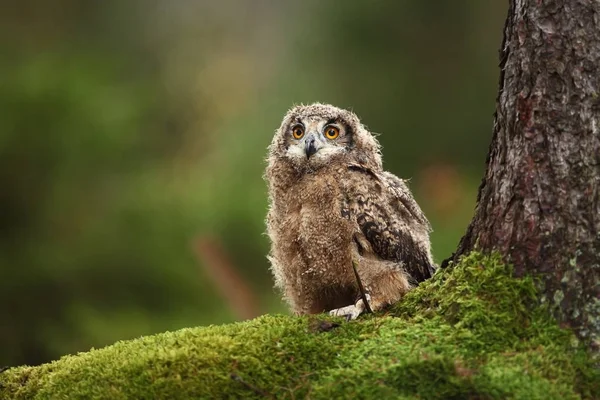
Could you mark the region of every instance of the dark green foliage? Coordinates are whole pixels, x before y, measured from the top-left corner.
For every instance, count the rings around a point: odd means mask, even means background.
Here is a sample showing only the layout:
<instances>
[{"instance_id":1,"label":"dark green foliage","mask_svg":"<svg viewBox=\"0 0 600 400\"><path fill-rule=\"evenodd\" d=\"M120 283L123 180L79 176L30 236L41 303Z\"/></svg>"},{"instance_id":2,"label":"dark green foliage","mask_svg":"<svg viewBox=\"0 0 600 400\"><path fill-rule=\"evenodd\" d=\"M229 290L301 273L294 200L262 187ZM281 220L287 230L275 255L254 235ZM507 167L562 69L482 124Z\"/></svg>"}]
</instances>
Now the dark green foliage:
<instances>
[{"instance_id":1,"label":"dark green foliage","mask_svg":"<svg viewBox=\"0 0 600 400\"><path fill-rule=\"evenodd\" d=\"M117 340L165 330L169 327L212 321L211 314L222 313L221 318L231 318L222 309L204 310L203 294L215 296L209 284L199 276L199 269L189 249L189 241L197 231L190 217L194 206L182 206L183 200L165 191L164 170L168 164L167 156L154 150L164 134L160 126L163 116L157 116L159 91L146 75L126 76L127 63L96 54L57 51L41 53L21 64L0 66L0 182L0 206L4 216L0 222L0 313L4 317L0 338L3 348L0 365L29 362L36 363L98 344L107 344ZM184 307L194 307L194 315Z\"/></svg>"},{"instance_id":2,"label":"dark green foliage","mask_svg":"<svg viewBox=\"0 0 600 400\"><path fill-rule=\"evenodd\" d=\"M513 279L511 269L494 256L488 257L472 254L452 269L439 272L384 315L367 316L355 321L321 329L318 320L331 320L323 315L300 318L288 316L265 316L243 323L187 329L142 338L91 351L37 367L22 367L9 370L0 375L0 396L13 399L104 398L108 399L147 398L189 399L194 398L369 398L500 399L509 398L532 399L566 399L591 398L600 391L600 375L570 332L560 329L542 308L535 306L535 292L532 279Z\"/></svg>"}]
</instances>

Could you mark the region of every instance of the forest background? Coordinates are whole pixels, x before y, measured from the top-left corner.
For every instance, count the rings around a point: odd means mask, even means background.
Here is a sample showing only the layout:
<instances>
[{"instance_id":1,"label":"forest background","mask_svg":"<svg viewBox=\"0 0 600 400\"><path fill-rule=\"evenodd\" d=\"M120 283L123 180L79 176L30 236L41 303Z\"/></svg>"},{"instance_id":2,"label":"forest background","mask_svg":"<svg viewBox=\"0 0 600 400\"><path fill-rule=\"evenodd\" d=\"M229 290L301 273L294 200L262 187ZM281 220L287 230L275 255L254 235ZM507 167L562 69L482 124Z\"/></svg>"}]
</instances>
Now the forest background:
<instances>
[{"instance_id":1,"label":"forest background","mask_svg":"<svg viewBox=\"0 0 600 400\"><path fill-rule=\"evenodd\" d=\"M433 250L438 263L452 253L471 218L491 136L498 72L497 67L506 3L489 1L343 1L243 0L162 2L158 0L54 1L33 0L21 3L0 1L0 39L4 56L0 66L0 346L0 365L38 364L72 353L144 335L187 327L229 322L267 313L288 312L274 289L266 255L269 247L264 225L267 203L266 188L262 178L267 147L286 110L294 104L321 101L354 110L371 131L381 133L385 168L410 181L410 186L433 226Z\"/></svg>"}]
</instances>

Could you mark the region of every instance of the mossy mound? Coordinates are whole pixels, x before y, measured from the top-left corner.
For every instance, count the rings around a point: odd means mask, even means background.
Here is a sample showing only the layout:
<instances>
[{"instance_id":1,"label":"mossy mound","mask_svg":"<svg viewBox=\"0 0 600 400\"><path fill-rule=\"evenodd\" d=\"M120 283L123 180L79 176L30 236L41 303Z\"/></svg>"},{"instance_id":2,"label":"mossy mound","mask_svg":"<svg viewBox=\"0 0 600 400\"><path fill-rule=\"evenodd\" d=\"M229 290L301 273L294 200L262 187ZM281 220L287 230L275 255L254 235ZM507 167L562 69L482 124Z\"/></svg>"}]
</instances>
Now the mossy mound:
<instances>
[{"instance_id":1,"label":"mossy mound","mask_svg":"<svg viewBox=\"0 0 600 400\"><path fill-rule=\"evenodd\" d=\"M413 291L384 315L366 316L348 323L321 315L312 317L264 316L251 321L221 326L185 329L114 344L105 348L62 358L55 362L35 367L12 368L0 374L0 399L107 399L288 398L431 398L448 399L481 398L564 399L593 398L600 393L600 374L570 332L559 328L543 309L535 306L535 291L532 279L512 279L510 270L497 256L485 257L473 253L452 269L440 271L430 280Z\"/></svg>"}]
</instances>

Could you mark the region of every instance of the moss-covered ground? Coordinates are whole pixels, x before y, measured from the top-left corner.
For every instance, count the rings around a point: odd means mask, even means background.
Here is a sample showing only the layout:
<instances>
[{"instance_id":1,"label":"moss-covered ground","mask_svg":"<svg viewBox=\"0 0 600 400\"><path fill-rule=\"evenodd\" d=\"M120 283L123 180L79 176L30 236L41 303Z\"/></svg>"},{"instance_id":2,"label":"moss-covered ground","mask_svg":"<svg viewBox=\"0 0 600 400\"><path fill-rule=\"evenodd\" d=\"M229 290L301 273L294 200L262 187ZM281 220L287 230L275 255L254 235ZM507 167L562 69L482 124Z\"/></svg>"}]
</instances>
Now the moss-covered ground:
<instances>
[{"instance_id":1,"label":"moss-covered ground","mask_svg":"<svg viewBox=\"0 0 600 400\"><path fill-rule=\"evenodd\" d=\"M185 329L118 343L105 348L62 358L55 362L35 367L12 368L0 374L0 399L143 399L252 398L347 398L506 399L563 399L594 398L600 395L600 373L569 331L562 330L535 301L536 295L532 279L512 279L511 270L495 256L485 257L473 253L451 269L439 271L432 279L410 293L400 303L383 314L365 316L350 322L319 315L310 317L264 316L250 321L227 325Z\"/></svg>"}]
</instances>

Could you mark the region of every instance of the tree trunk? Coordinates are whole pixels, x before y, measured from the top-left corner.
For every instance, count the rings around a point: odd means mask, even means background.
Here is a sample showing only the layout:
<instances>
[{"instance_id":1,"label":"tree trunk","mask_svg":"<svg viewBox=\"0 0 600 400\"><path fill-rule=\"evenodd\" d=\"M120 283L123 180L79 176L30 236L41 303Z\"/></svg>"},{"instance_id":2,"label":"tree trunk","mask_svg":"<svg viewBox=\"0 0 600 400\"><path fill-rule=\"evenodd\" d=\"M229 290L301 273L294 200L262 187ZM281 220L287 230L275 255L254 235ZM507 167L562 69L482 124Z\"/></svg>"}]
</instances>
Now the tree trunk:
<instances>
[{"instance_id":1,"label":"tree trunk","mask_svg":"<svg viewBox=\"0 0 600 400\"><path fill-rule=\"evenodd\" d=\"M548 303L561 323L574 329L578 336L597 350L600 345L600 62L600 0L511 0L505 26L500 61L501 70L492 142L488 154L486 174L480 187L475 215L459 245L453 259L474 249L485 251L497 250L514 264L517 275L534 274L540 278L541 301Z\"/></svg>"}]
</instances>

